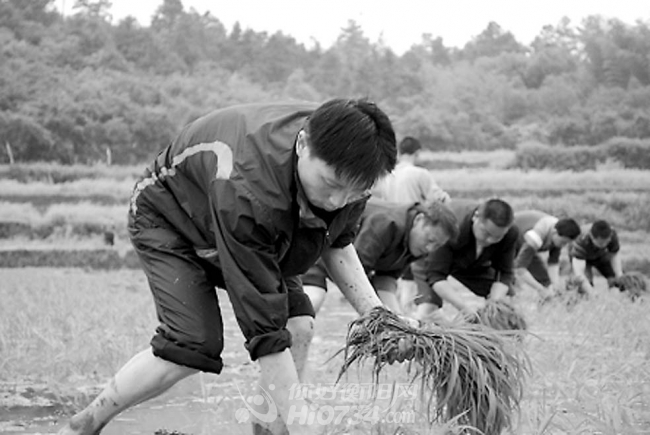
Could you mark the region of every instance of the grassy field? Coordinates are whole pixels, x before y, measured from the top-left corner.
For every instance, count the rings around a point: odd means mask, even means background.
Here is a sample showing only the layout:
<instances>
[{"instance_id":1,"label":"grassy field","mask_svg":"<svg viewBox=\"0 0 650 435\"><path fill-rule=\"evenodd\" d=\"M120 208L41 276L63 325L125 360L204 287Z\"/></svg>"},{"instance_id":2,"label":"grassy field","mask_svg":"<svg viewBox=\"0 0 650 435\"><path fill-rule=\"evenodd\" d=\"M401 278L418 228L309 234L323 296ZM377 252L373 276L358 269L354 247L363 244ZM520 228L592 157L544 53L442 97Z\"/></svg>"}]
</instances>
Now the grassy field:
<instances>
[{"instance_id":1,"label":"grassy field","mask_svg":"<svg viewBox=\"0 0 650 435\"><path fill-rule=\"evenodd\" d=\"M128 269L105 271L89 268L7 268L0 262L0 433L53 433L60 418L85 405L101 386L133 354L147 346L157 321L143 272ZM650 323L648 298L632 302L618 292L609 292L601 279L597 298L572 305L561 299L538 308L530 291L517 296L516 302L530 325L532 334L524 341L533 369L526 383L525 397L512 434L650 434ZM619 230L624 266L650 274L650 171L611 169L583 173L505 170L513 153L502 151L495 153L446 153L426 157L437 161L432 170L439 184L455 197L482 199L498 195L511 203L516 210L535 208L561 216L573 216L583 224L604 217ZM60 167L44 164L0 168L0 251L9 255L16 249L39 251L56 248L104 249L103 232L110 229L116 236L115 250L129 250L124 221L129 195L140 167ZM185 381L161 398L126 413L107 428L104 434L151 434L162 427L190 434L250 433L232 417L241 405L239 386L249 392L258 368L249 362L229 304L225 303L226 330L225 369L221 376L200 375ZM347 324L356 314L335 292L328 299L316 326L316 333L310 357L310 382L334 382L342 360L329 358L343 345ZM415 424L367 423L329 428L328 434L454 434L459 430L428 426L420 413ZM385 382L407 382L406 366L395 364ZM345 382L364 384L370 379L362 368Z\"/></svg>"},{"instance_id":2,"label":"grassy field","mask_svg":"<svg viewBox=\"0 0 650 435\"><path fill-rule=\"evenodd\" d=\"M143 274L137 271L98 272L69 269L0 269L3 284L0 289L0 380L5 398L11 398L10 390L21 391L20 386L31 385L33 390L46 392L51 402L62 404L60 411L67 414L87 403L96 391L95 387L105 382L132 355L146 346L156 324L151 300ZM525 291L515 301L529 323L531 334L524 342L533 370L525 383L525 395L513 434L645 434L650 432L650 319L647 315L649 299L633 303L623 294L607 291L601 281L597 298L570 306L559 300L539 308L533 303L533 295ZM130 411L124 422L116 421L111 433L120 433L128 422L161 407L169 416L149 425L142 423L131 433L152 433L163 424L170 429L182 429L172 423L181 419L184 407L164 408L166 403L186 394L185 404L197 399L221 421L233 422L232 405L214 405L225 397L238 398L234 383L248 384L256 369L249 364L227 300L223 308L227 329L225 356L226 366L223 376L196 378L150 408L146 406ZM328 360L343 344L346 322L354 318L353 310L333 291L317 321L316 335L310 358L311 370L308 380L312 383L333 383L341 360ZM394 433L395 425L385 423L375 427L359 425L354 433ZM406 382L406 365L395 365L385 382ZM344 382L370 382L366 370L355 370ZM414 424L406 427L413 434L429 433L421 415ZM183 427L187 433L214 433L198 424Z\"/></svg>"}]
</instances>

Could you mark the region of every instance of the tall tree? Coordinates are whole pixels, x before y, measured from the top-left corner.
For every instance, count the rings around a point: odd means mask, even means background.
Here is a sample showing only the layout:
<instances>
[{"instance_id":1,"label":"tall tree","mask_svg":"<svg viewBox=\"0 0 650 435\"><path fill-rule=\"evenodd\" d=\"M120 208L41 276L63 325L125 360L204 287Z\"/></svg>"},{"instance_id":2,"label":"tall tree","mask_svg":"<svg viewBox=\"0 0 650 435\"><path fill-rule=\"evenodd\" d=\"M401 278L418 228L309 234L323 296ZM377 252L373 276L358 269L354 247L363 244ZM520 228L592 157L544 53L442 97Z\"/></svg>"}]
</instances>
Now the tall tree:
<instances>
[{"instance_id":1,"label":"tall tree","mask_svg":"<svg viewBox=\"0 0 650 435\"><path fill-rule=\"evenodd\" d=\"M112 21L112 15L110 11L112 7L112 0L76 0L73 9L78 11L77 13L88 17L101 19L107 21Z\"/></svg>"},{"instance_id":2,"label":"tall tree","mask_svg":"<svg viewBox=\"0 0 650 435\"><path fill-rule=\"evenodd\" d=\"M519 43L511 32L503 30L500 25L494 22L490 22L485 30L477 36L471 41L467 43L460 53L463 58L473 60L482 57L492 57L497 56L503 53L513 52L518 53L525 51L525 47Z\"/></svg>"},{"instance_id":3,"label":"tall tree","mask_svg":"<svg viewBox=\"0 0 650 435\"><path fill-rule=\"evenodd\" d=\"M152 22L151 24L153 29L159 31L164 29L169 31L173 28L179 19L184 13L184 8L181 0L163 0L163 2L156 10L152 18Z\"/></svg>"},{"instance_id":4,"label":"tall tree","mask_svg":"<svg viewBox=\"0 0 650 435\"><path fill-rule=\"evenodd\" d=\"M341 32L332 48L332 50L340 60L340 68L338 82L338 91L341 95L350 94L354 94L369 95L373 94L375 77L372 73L373 69L374 49L368 38L363 33L361 26L357 24L354 20L349 20L347 26L341 29Z\"/></svg>"}]
</instances>

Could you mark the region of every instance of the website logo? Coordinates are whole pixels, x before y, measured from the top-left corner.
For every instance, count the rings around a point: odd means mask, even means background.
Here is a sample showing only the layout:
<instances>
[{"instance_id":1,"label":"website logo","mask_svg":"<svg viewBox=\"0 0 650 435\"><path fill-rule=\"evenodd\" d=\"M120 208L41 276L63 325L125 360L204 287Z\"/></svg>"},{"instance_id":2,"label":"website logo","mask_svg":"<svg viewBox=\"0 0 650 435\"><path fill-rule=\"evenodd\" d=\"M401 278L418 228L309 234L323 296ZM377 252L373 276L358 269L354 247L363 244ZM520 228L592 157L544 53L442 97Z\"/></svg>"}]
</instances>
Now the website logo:
<instances>
[{"instance_id":1,"label":"website logo","mask_svg":"<svg viewBox=\"0 0 650 435\"><path fill-rule=\"evenodd\" d=\"M261 387L261 394L258 394L244 398L238 385L236 384L240 397L243 399L245 407L237 409L235 413L235 417L238 423L246 423L251 419L251 415L258 419L259 421L267 423L273 422L278 416L278 411L276 405L268 391ZM259 409L265 402L267 405L267 410L263 413L252 407L254 406ZM274 383L269 385L269 390L273 391L275 387Z\"/></svg>"},{"instance_id":2,"label":"website logo","mask_svg":"<svg viewBox=\"0 0 650 435\"><path fill-rule=\"evenodd\" d=\"M416 399L417 393L414 385L396 384L316 384L294 384L289 391L289 400L304 402L304 405L291 405L288 410L287 425L314 425L349 424L369 423L373 425L382 422L400 424L415 423L415 412L411 406ZM279 417L278 409L269 391L262 388L258 394L245 397L237 385L244 406L234 411L237 423L248 423L253 418L265 423L270 423ZM275 385L271 384L269 390L275 390ZM411 410L401 410L408 407Z\"/></svg>"}]
</instances>

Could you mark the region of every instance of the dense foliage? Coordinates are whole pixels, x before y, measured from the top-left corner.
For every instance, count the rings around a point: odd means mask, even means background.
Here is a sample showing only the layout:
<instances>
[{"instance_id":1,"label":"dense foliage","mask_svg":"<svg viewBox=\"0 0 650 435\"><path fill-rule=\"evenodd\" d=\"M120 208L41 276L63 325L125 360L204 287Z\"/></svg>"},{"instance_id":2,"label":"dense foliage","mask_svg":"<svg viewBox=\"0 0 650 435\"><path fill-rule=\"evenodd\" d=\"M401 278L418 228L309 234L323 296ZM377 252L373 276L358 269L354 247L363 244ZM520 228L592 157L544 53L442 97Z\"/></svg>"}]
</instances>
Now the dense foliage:
<instances>
[{"instance_id":1,"label":"dense foliage","mask_svg":"<svg viewBox=\"0 0 650 435\"><path fill-rule=\"evenodd\" d=\"M351 20L331 47L307 46L280 32L271 35L236 25L228 30L215 16L185 9L181 0L161 0L149 26L141 26L132 17L113 23L109 0L76 0L74 15L64 17L55 10L53 0L0 0L0 161L54 160L65 163L107 161L135 164L151 156L177 133L182 125L208 111L235 103L276 99L303 99L319 101L336 96L367 96L378 102L392 117L399 135L418 135L428 148L443 150L512 148L530 139L546 144L593 146L617 137L636 139L650 139L650 23L628 24L591 15L576 27L566 19L543 28L531 46L522 45L509 32L493 22L462 48L446 47L441 38L426 34L401 56L379 42L371 42Z\"/></svg>"}]
</instances>

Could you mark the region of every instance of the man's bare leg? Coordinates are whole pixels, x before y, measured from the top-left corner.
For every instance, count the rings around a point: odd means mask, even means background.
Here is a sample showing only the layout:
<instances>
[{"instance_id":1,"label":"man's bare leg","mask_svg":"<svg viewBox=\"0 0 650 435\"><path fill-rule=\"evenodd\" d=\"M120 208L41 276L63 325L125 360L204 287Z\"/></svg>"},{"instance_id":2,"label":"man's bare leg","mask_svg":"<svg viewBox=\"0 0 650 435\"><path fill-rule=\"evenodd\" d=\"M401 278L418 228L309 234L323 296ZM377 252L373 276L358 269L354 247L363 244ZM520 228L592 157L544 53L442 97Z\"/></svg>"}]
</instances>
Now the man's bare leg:
<instances>
[{"instance_id":1,"label":"man's bare leg","mask_svg":"<svg viewBox=\"0 0 650 435\"><path fill-rule=\"evenodd\" d=\"M268 367L268 373L267 377L275 376L272 372L272 362L263 361L260 357L260 367L262 367L262 379L259 387L263 388L276 400L272 393L274 389L278 394L286 393L287 397L292 387L297 387L299 383L304 381L304 377L306 369L309 349L310 344L314 334L314 319L309 316L300 316L288 318L287 329L292 333L292 346L290 349L290 354L294 362L297 378L288 377L286 382L281 386L269 381L265 381L264 370L263 366ZM279 418L272 422L263 422L252 415L253 429L254 435L285 435L289 433L284 420ZM294 402L294 405L300 406L302 400ZM263 415L267 410L260 408L259 410ZM263 396L261 388L258 388L258 394ZM277 391L282 387L285 391ZM273 389L269 389L273 383ZM278 410L280 413L280 408L278 404Z\"/></svg>"},{"instance_id":2,"label":"man's bare leg","mask_svg":"<svg viewBox=\"0 0 650 435\"><path fill-rule=\"evenodd\" d=\"M182 379L197 372L196 370L170 362L154 356L152 350L149 348L137 354L122 367L106 387L93 401L90 405L71 418L69 422L57 433L61 435L88 435L99 434L104 426L113 418L121 412L131 407L161 394Z\"/></svg>"},{"instance_id":3,"label":"man's bare leg","mask_svg":"<svg viewBox=\"0 0 650 435\"><path fill-rule=\"evenodd\" d=\"M310 316L299 316L297 317L292 317L288 319L287 328L292 334L292 345L290 349L292 357L294 361L300 382L304 382L304 378L307 364L309 350L314 334L314 319Z\"/></svg>"},{"instance_id":4,"label":"man's bare leg","mask_svg":"<svg viewBox=\"0 0 650 435\"><path fill-rule=\"evenodd\" d=\"M267 355L258 359L261 371L259 383L260 391L263 389L270 397L272 403L263 403L259 406L255 406L255 401L251 406L261 415L270 414L268 406L275 406L277 410L277 416L271 415L270 420L262 421L256 418L253 421L254 435L317 435L316 424L304 424L309 420L304 418L301 425L300 415L307 417L309 406L307 401L294 389L299 383L299 377L290 351L286 348L283 352Z\"/></svg>"},{"instance_id":5,"label":"man's bare leg","mask_svg":"<svg viewBox=\"0 0 650 435\"><path fill-rule=\"evenodd\" d=\"M320 310L324 302L327 295L327 289L318 286L308 285L304 285L303 289L305 293L309 297L315 312L317 314Z\"/></svg>"}]
</instances>

